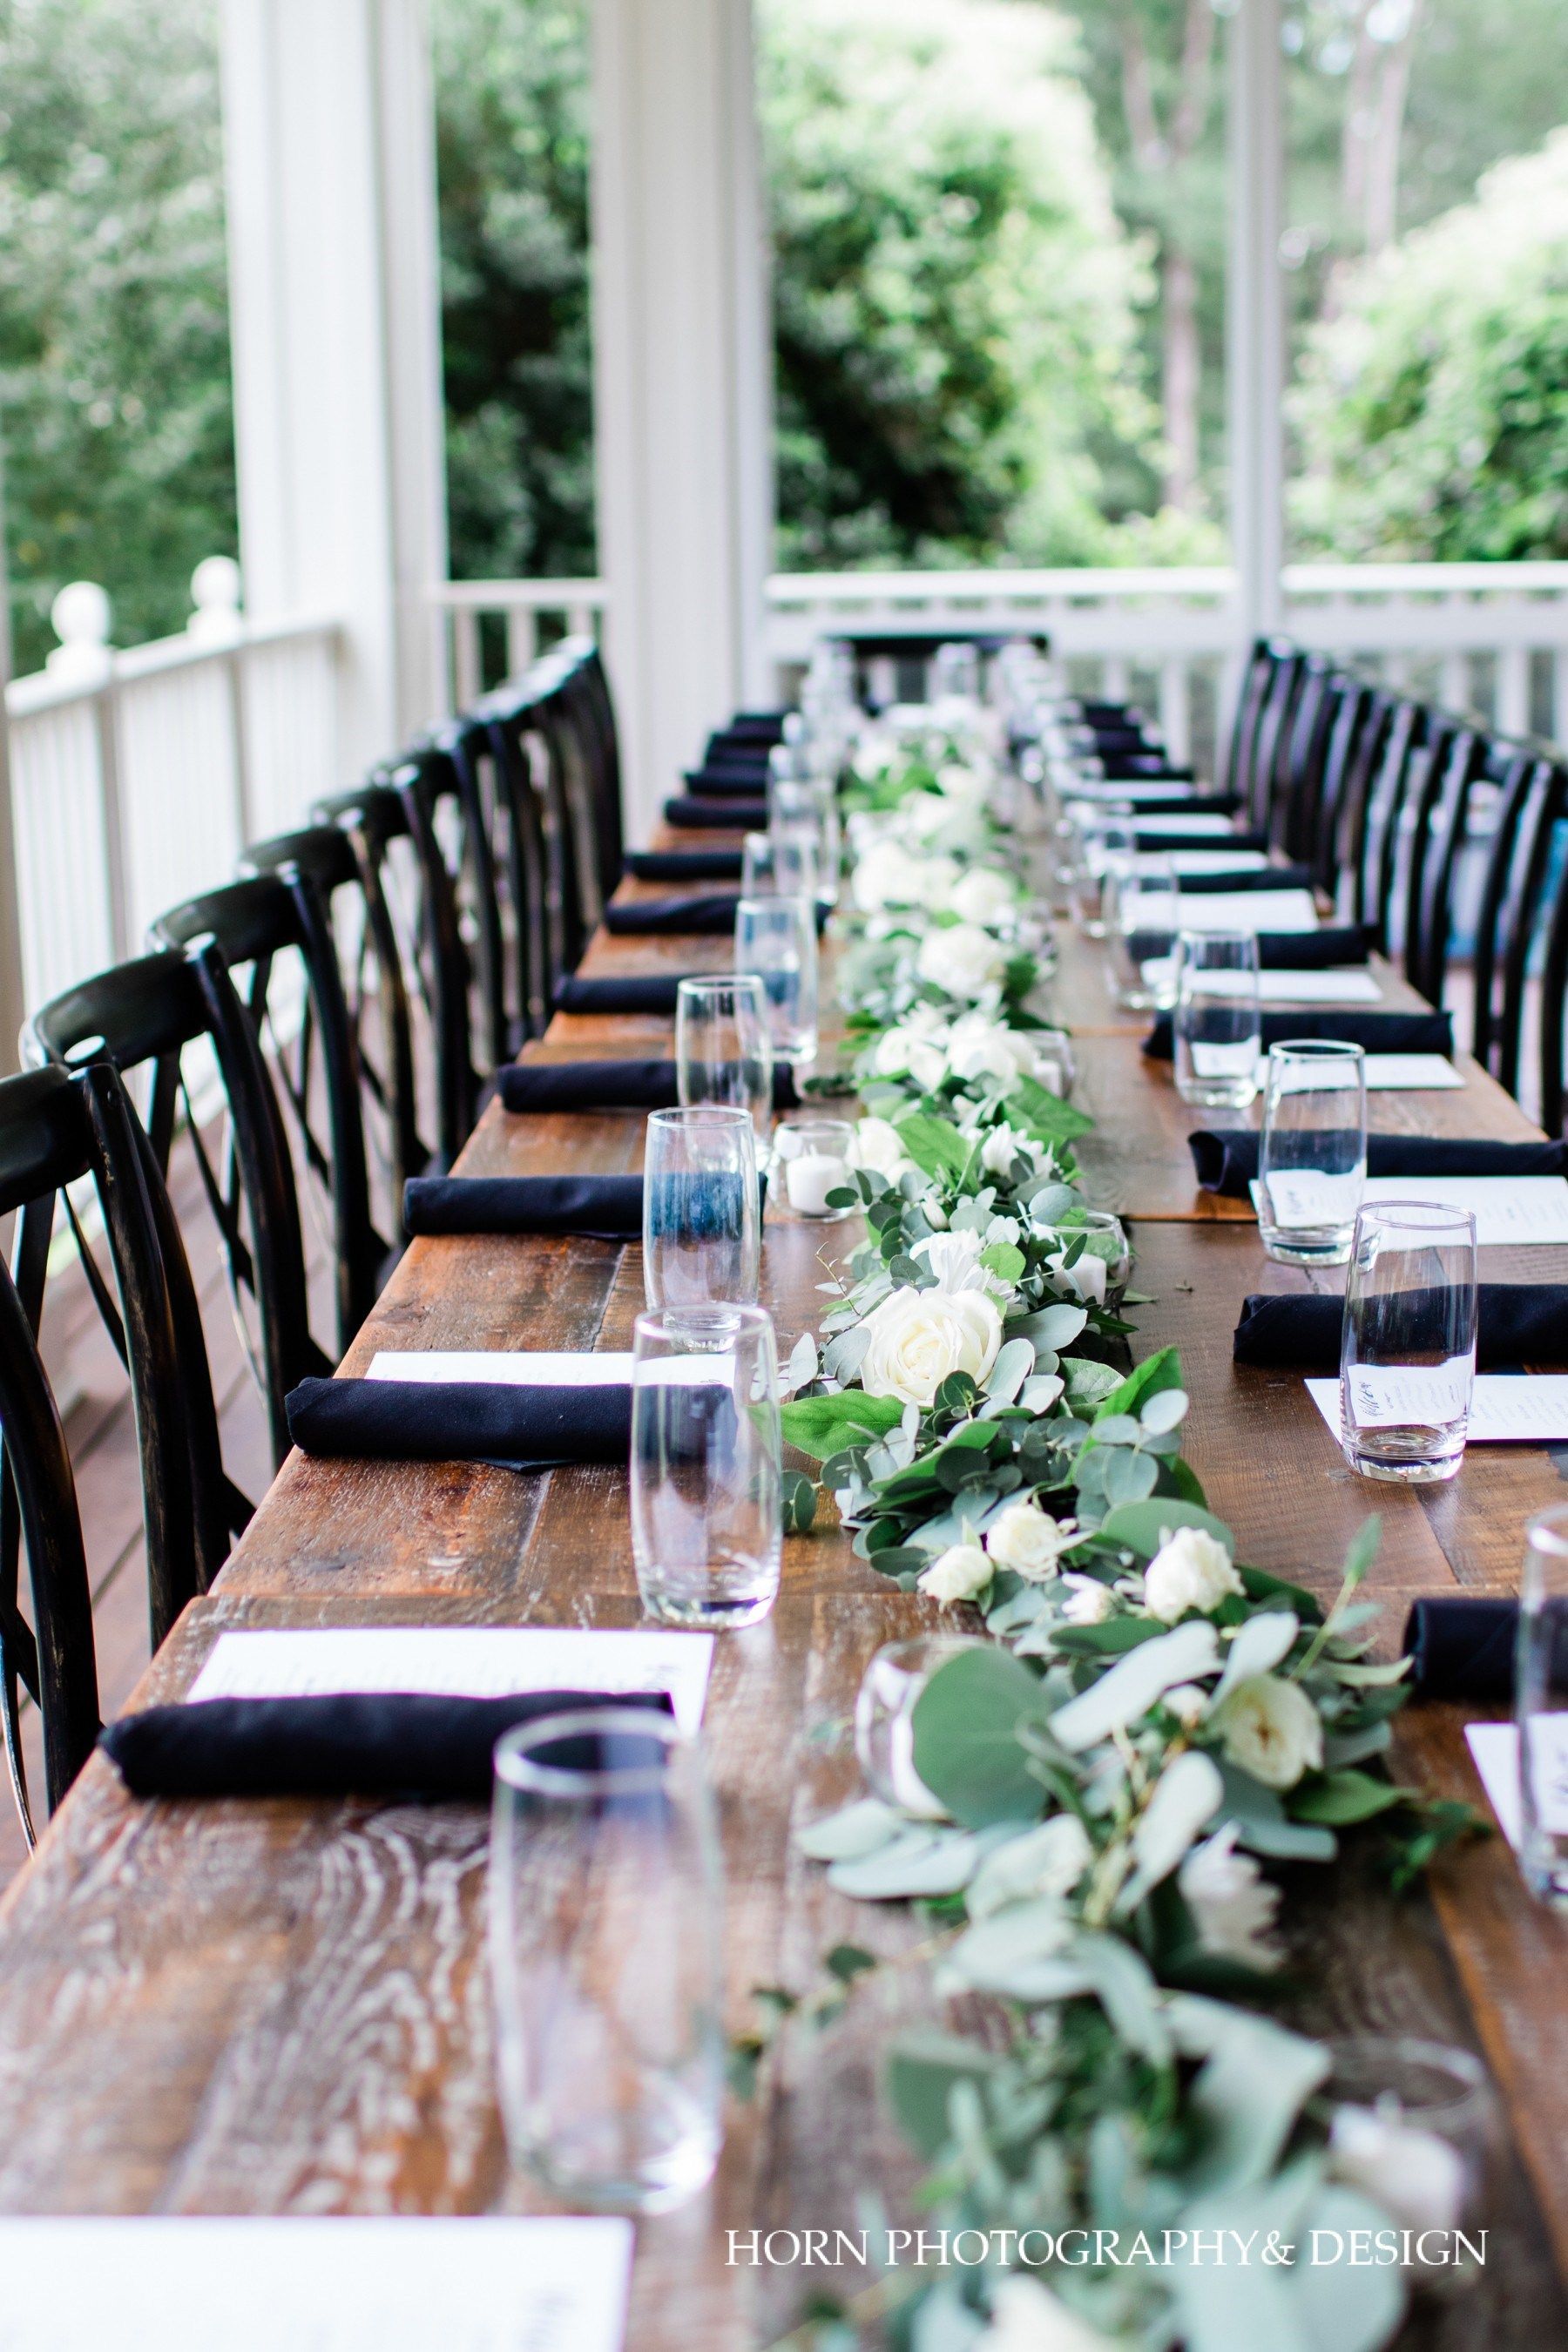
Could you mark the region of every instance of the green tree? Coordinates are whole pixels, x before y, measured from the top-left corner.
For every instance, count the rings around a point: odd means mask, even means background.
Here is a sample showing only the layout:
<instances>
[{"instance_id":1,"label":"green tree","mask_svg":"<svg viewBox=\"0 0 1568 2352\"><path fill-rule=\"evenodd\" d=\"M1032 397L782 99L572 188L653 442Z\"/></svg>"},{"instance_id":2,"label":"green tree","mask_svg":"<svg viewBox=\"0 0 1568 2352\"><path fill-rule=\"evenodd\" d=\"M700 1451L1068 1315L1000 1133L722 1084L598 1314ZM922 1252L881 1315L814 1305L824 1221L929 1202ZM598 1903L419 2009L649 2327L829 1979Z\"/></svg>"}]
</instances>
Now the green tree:
<instances>
[{"instance_id":1,"label":"green tree","mask_svg":"<svg viewBox=\"0 0 1568 2352\"><path fill-rule=\"evenodd\" d=\"M75 576L100 579L112 594L117 638L130 643L181 626L189 611L189 574L205 555L234 551L237 532L218 112L210 0L163 0L155 10L118 0L0 0L0 427L5 434L9 542L16 578L14 616L18 669L37 667L53 641L46 615L57 589Z\"/></svg>"},{"instance_id":2,"label":"green tree","mask_svg":"<svg viewBox=\"0 0 1568 2352\"><path fill-rule=\"evenodd\" d=\"M1342 275L1338 310L1310 335L1294 411L1304 462L1294 493L1298 541L1310 551L1391 560L1512 560L1568 556L1568 126L1536 153L1505 162L1483 176L1477 195Z\"/></svg>"}]
</instances>

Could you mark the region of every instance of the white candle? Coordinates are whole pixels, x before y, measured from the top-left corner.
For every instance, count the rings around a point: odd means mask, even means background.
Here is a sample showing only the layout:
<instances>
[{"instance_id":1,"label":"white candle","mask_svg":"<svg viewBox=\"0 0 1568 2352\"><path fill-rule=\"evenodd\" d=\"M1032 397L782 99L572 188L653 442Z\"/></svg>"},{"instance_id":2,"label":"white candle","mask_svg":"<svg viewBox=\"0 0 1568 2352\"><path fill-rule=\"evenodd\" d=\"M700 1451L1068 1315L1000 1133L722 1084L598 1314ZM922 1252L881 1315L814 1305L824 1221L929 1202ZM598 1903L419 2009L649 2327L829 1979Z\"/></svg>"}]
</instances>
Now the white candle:
<instances>
[{"instance_id":1,"label":"white candle","mask_svg":"<svg viewBox=\"0 0 1568 2352\"><path fill-rule=\"evenodd\" d=\"M845 1160L829 1153L807 1151L784 1161L787 1195L791 1207L802 1214L818 1216L830 1214L827 1194L846 1184L847 1176Z\"/></svg>"}]
</instances>

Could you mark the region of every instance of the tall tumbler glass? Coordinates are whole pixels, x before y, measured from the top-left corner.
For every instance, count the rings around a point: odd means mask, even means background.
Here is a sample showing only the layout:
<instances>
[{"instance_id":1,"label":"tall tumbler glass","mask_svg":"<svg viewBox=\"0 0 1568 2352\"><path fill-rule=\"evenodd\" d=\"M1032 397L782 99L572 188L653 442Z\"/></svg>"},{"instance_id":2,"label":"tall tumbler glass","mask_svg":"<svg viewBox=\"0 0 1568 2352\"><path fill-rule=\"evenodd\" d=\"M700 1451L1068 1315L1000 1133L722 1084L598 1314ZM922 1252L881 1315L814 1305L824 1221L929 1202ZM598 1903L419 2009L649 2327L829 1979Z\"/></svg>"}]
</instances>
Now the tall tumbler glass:
<instances>
[{"instance_id":1,"label":"tall tumbler glass","mask_svg":"<svg viewBox=\"0 0 1568 2352\"><path fill-rule=\"evenodd\" d=\"M1519 1778L1521 1821L1521 1858L1525 1878L1536 1894L1557 1907L1568 1909L1568 1506L1559 1505L1537 1515L1527 1525L1515 1665L1515 1707L1520 1740Z\"/></svg>"},{"instance_id":2,"label":"tall tumbler glass","mask_svg":"<svg viewBox=\"0 0 1568 2352\"><path fill-rule=\"evenodd\" d=\"M716 1814L698 1745L657 1710L629 1707L547 1715L508 1734L497 1747L488 1881L489 1944L500 2101L513 2161L574 2206L656 2214L685 2202L711 2177L722 2138L722 1873Z\"/></svg>"},{"instance_id":3,"label":"tall tumbler glass","mask_svg":"<svg viewBox=\"0 0 1568 2352\"><path fill-rule=\"evenodd\" d=\"M1084 936L1100 940L1107 936L1107 912L1104 902L1104 885L1108 871L1120 860L1131 858L1136 854L1136 836L1130 810L1123 814L1097 812L1073 824L1077 837L1077 851L1072 868L1071 906L1073 916Z\"/></svg>"},{"instance_id":4,"label":"tall tumbler glass","mask_svg":"<svg viewBox=\"0 0 1568 2352\"><path fill-rule=\"evenodd\" d=\"M767 1166L771 1154L773 1059L763 983L750 974L682 979L678 987L675 1029L678 1097L682 1106L713 1103L747 1110L753 1122L759 1169Z\"/></svg>"},{"instance_id":5,"label":"tall tumbler glass","mask_svg":"<svg viewBox=\"0 0 1568 2352\"><path fill-rule=\"evenodd\" d=\"M1182 930L1176 939L1173 1024L1175 1086L1183 1099L1198 1107L1242 1108L1250 1105L1258 1090L1257 1072L1261 1047L1258 939L1255 933Z\"/></svg>"},{"instance_id":6,"label":"tall tumbler glass","mask_svg":"<svg viewBox=\"0 0 1568 2352\"><path fill-rule=\"evenodd\" d=\"M836 788L830 779L814 780L770 777L768 797L770 835L775 839L791 835L804 840L816 850L817 894L820 902L829 907L837 903L841 877L842 848L840 820Z\"/></svg>"},{"instance_id":7,"label":"tall tumbler glass","mask_svg":"<svg viewBox=\"0 0 1568 2352\"><path fill-rule=\"evenodd\" d=\"M1258 1162L1258 1229L1268 1255L1281 1263L1304 1265L1339 1264L1347 1260L1367 1169L1367 1120L1364 1050L1353 1044L1302 1040L1278 1043L1269 1049Z\"/></svg>"},{"instance_id":8,"label":"tall tumbler glass","mask_svg":"<svg viewBox=\"0 0 1568 2352\"><path fill-rule=\"evenodd\" d=\"M750 1109L705 1104L650 1113L646 1132L643 1212L645 1289L649 1307L681 1314L719 1303L755 1302L759 1285L761 1206L754 1128Z\"/></svg>"},{"instance_id":9,"label":"tall tumbler glass","mask_svg":"<svg viewBox=\"0 0 1568 2352\"><path fill-rule=\"evenodd\" d=\"M1130 1010L1152 1009L1163 992L1156 981L1145 976L1145 966L1166 957L1179 904L1175 871L1169 859L1147 856L1115 858L1106 876L1104 893L1110 950L1108 977L1116 1004Z\"/></svg>"},{"instance_id":10,"label":"tall tumbler glass","mask_svg":"<svg viewBox=\"0 0 1568 2352\"><path fill-rule=\"evenodd\" d=\"M715 1307L700 1312L644 1314L636 1319L634 1349L630 1486L633 1550L639 1591L649 1612L666 1622L722 1631L752 1623L768 1613L777 1594L782 1557L781 1419L774 1333L770 1316L756 1307Z\"/></svg>"},{"instance_id":11,"label":"tall tumbler glass","mask_svg":"<svg viewBox=\"0 0 1568 2352\"><path fill-rule=\"evenodd\" d=\"M748 832L742 841L742 896L745 898L775 897L802 897L815 900L818 896L816 842L812 835L787 829L778 834Z\"/></svg>"},{"instance_id":12,"label":"tall tumbler glass","mask_svg":"<svg viewBox=\"0 0 1568 2352\"><path fill-rule=\"evenodd\" d=\"M735 968L738 973L755 975L763 982L774 1056L799 1066L815 1061L817 1043L817 942L815 904L805 898L742 898L738 904L735 932Z\"/></svg>"},{"instance_id":13,"label":"tall tumbler glass","mask_svg":"<svg viewBox=\"0 0 1568 2352\"><path fill-rule=\"evenodd\" d=\"M1371 1478L1410 1485L1438 1483L1455 1476L1463 1457L1473 1389L1478 1313L1476 1227L1474 1213L1416 1200L1363 1205L1356 1214L1342 1323L1340 1392L1342 1446L1352 1470Z\"/></svg>"}]
</instances>

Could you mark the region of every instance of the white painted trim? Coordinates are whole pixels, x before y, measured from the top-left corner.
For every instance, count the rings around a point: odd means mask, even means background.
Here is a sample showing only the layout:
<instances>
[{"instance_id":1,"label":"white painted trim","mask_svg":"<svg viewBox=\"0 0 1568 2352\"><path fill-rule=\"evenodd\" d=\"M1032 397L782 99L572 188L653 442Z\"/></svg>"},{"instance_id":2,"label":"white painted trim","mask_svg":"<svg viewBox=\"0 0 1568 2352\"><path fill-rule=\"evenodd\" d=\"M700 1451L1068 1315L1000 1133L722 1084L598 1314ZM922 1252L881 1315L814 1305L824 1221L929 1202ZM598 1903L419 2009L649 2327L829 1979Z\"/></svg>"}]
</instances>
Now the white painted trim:
<instances>
[{"instance_id":1,"label":"white painted trim","mask_svg":"<svg viewBox=\"0 0 1568 2352\"><path fill-rule=\"evenodd\" d=\"M1226 330L1226 386L1232 548L1237 584L1236 616L1238 644L1281 626L1284 559L1284 305L1279 258L1283 195L1281 37L1279 0L1238 0L1231 18L1228 142L1230 231Z\"/></svg>"}]
</instances>

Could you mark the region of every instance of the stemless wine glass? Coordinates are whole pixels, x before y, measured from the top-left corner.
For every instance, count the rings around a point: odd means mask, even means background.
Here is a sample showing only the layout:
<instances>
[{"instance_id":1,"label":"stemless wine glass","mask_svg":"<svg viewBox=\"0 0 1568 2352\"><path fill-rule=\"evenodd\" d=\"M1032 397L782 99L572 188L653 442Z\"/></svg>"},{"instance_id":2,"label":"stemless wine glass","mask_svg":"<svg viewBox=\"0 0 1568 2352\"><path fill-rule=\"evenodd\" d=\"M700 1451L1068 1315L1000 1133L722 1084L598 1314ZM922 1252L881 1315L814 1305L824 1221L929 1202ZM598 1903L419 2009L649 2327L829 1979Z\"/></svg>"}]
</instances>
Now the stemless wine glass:
<instances>
[{"instance_id":1,"label":"stemless wine glass","mask_svg":"<svg viewBox=\"0 0 1568 2352\"><path fill-rule=\"evenodd\" d=\"M753 1120L759 1169L768 1164L773 1103L773 1049L763 982L751 974L682 979L677 989L676 1021L677 1088L680 1105L689 1107L708 1101L746 1110Z\"/></svg>"},{"instance_id":2,"label":"stemless wine glass","mask_svg":"<svg viewBox=\"0 0 1568 2352\"><path fill-rule=\"evenodd\" d=\"M798 1066L815 1060L817 1038L817 945L815 903L804 898L742 898L737 908L735 937L735 971L758 977L763 984L771 1038L775 1055Z\"/></svg>"},{"instance_id":3,"label":"stemless wine glass","mask_svg":"<svg viewBox=\"0 0 1568 2352\"><path fill-rule=\"evenodd\" d=\"M1302 1040L1276 1043L1269 1050L1259 1151L1259 1231L1267 1254L1282 1264L1342 1264L1348 1256L1367 1169L1367 1121L1364 1051L1356 1044Z\"/></svg>"},{"instance_id":4,"label":"stemless wine glass","mask_svg":"<svg viewBox=\"0 0 1568 2352\"><path fill-rule=\"evenodd\" d=\"M1096 811L1078 824L1079 848L1072 873L1072 913L1085 937L1102 940L1107 934L1107 913L1104 903L1105 877L1118 860L1131 859L1136 852L1136 836L1129 814L1119 815Z\"/></svg>"},{"instance_id":5,"label":"stemless wine glass","mask_svg":"<svg viewBox=\"0 0 1568 2352\"><path fill-rule=\"evenodd\" d=\"M1538 1895L1560 1908L1568 1908L1568 1506L1557 1506L1535 1516L1528 1525L1517 1634L1515 1700L1520 1742L1519 1776L1521 1820L1521 1860L1526 1880Z\"/></svg>"},{"instance_id":6,"label":"stemless wine glass","mask_svg":"<svg viewBox=\"0 0 1568 2352\"><path fill-rule=\"evenodd\" d=\"M1173 1024L1175 1086L1183 1100L1203 1108L1246 1108L1257 1094L1257 1069L1261 1048L1258 940L1255 933L1181 930L1176 940Z\"/></svg>"},{"instance_id":7,"label":"stemless wine glass","mask_svg":"<svg viewBox=\"0 0 1568 2352\"><path fill-rule=\"evenodd\" d=\"M1110 954L1107 975L1117 1005L1129 1010L1151 1009L1156 1003L1157 987L1145 974L1144 964L1161 957L1175 928L1179 904L1175 870L1168 858L1144 856L1115 860L1108 873L1104 895Z\"/></svg>"},{"instance_id":8,"label":"stemless wine glass","mask_svg":"<svg viewBox=\"0 0 1568 2352\"><path fill-rule=\"evenodd\" d=\"M679 1313L717 1302L752 1302L757 1297L760 1268L760 1196L754 1129L751 1110L706 1103L650 1113L647 1121L643 1207L644 1285L649 1307Z\"/></svg>"},{"instance_id":9,"label":"stemless wine glass","mask_svg":"<svg viewBox=\"0 0 1568 2352\"><path fill-rule=\"evenodd\" d=\"M1366 1203L1358 1210L1352 1238L1342 1327L1340 1387L1342 1446L1352 1470L1372 1478L1405 1484L1434 1484L1455 1476L1464 1453L1474 1380L1478 1307L1475 1217L1473 1213L1419 1201Z\"/></svg>"},{"instance_id":10,"label":"stemless wine glass","mask_svg":"<svg viewBox=\"0 0 1568 2352\"><path fill-rule=\"evenodd\" d=\"M842 850L840 822L837 794L832 781L770 777L768 798L770 836L776 838L794 835L814 846L816 863L816 891L820 902L830 907L837 902L841 877Z\"/></svg>"},{"instance_id":11,"label":"stemless wine glass","mask_svg":"<svg viewBox=\"0 0 1568 2352\"><path fill-rule=\"evenodd\" d=\"M777 1594L782 1557L781 1423L775 1343L772 1318L757 1307L714 1307L697 1311L640 1315L635 1326L630 1470L630 1505L634 1559L640 1595L648 1612L667 1622L719 1630L745 1626L766 1615Z\"/></svg>"},{"instance_id":12,"label":"stemless wine glass","mask_svg":"<svg viewBox=\"0 0 1568 2352\"><path fill-rule=\"evenodd\" d=\"M748 898L765 897L800 897L814 900L818 897L817 854L816 838L802 832L784 830L776 834L750 832L743 835L742 896Z\"/></svg>"},{"instance_id":13,"label":"stemless wine glass","mask_svg":"<svg viewBox=\"0 0 1568 2352\"><path fill-rule=\"evenodd\" d=\"M489 1941L500 2100L513 2160L558 2196L587 2206L654 2214L684 2203L710 2178L721 2143L722 2067L721 1864L715 1810L698 1745L655 1709L626 1707L546 1715L508 1734L497 1747L488 1882Z\"/></svg>"}]
</instances>

